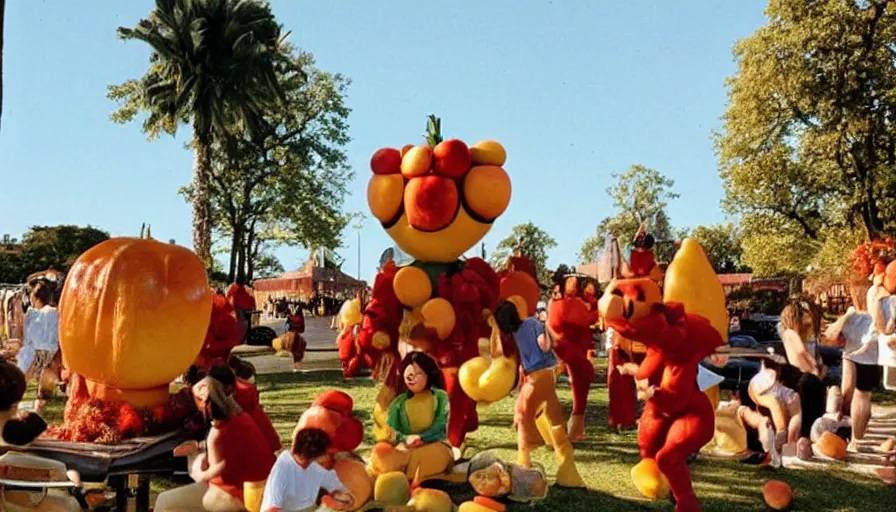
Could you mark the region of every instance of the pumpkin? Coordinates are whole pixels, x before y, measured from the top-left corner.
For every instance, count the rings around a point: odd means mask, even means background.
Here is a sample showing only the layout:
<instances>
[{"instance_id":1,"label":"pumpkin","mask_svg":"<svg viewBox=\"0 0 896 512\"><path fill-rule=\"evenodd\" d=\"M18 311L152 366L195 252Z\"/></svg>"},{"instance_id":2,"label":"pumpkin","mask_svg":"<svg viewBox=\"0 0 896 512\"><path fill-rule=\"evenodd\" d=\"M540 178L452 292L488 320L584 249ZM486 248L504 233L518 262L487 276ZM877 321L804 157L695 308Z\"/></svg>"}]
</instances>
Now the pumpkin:
<instances>
[{"instance_id":1,"label":"pumpkin","mask_svg":"<svg viewBox=\"0 0 896 512\"><path fill-rule=\"evenodd\" d=\"M822 455L833 459L840 460L846 459L847 453L847 444L842 438L833 433L825 431L821 436L817 444L818 452Z\"/></svg>"},{"instance_id":2,"label":"pumpkin","mask_svg":"<svg viewBox=\"0 0 896 512\"><path fill-rule=\"evenodd\" d=\"M140 406L156 406L168 400L168 384L188 368L200 352L208 329L212 305L212 293L202 261L190 249L149 239L113 238L92 247L77 259L69 272L59 305L59 335L64 364L71 371L85 377L91 396L101 399L124 400Z\"/></svg>"},{"instance_id":3,"label":"pumpkin","mask_svg":"<svg viewBox=\"0 0 896 512\"><path fill-rule=\"evenodd\" d=\"M379 476L376 480L374 491L375 500L385 504L398 506L406 504L410 499L410 486L406 474L401 471L393 471Z\"/></svg>"},{"instance_id":4,"label":"pumpkin","mask_svg":"<svg viewBox=\"0 0 896 512\"><path fill-rule=\"evenodd\" d=\"M787 509L792 500L793 494L790 486L786 483L779 480L769 480L763 487L763 497L765 502L772 510L781 511Z\"/></svg>"},{"instance_id":5,"label":"pumpkin","mask_svg":"<svg viewBox=\"0 0 896 512\"><path fill-rule=\"evenodd\" d=\"M373 483L363 463L354 459L341 459L336 461L334 468L337 475L354 500L352 506L347 510L358 510L371 499L373 492Z\"/></svg>"}]
</instances>

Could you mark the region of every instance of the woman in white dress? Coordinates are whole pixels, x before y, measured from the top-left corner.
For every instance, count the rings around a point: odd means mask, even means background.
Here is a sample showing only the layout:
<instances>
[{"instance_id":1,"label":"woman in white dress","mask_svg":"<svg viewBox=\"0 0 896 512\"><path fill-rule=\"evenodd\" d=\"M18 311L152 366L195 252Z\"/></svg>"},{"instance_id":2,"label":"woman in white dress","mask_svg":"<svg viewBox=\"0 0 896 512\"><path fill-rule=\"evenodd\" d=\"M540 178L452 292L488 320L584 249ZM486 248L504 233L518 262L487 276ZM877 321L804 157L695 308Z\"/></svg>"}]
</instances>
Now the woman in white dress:
<instances>
[{"instance_id":1,"label":"woman in white dress","mask_svg":"<svg viewBox=\"0 0 896 512\"><path fill-rule=\"evenodd\" d=\"M38 383L38 395L34 405L35 412L40 413L45 402L42 398L47 390L41 389L43 382L43 373L52 365L54 358L59 350L58 325L58 312L56 308L50 305L52 291L49 285L43 281L39 281L33 286L30 296L31 306L25 315L23 345L17 356L17 362L20 369L25 375L27 380L34 378Z\"/></svg>"}]
</instances>

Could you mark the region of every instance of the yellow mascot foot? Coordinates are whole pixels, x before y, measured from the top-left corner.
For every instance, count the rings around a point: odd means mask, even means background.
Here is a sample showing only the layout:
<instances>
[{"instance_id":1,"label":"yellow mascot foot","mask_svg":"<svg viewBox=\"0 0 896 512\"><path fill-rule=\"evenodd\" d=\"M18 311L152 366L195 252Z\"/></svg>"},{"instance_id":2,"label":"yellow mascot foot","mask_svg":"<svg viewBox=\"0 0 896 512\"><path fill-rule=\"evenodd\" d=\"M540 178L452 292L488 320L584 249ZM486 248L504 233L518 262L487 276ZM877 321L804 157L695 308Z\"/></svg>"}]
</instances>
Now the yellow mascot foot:
<instances>
[{"instance_id":1,"label":"yellow mascot foot","mask_svg":"<svg viewBox=\"0 0 896 512\"><path fill-rule=\"evenodd\" d=\"M631 473L632 481L639 492L645 497L656 500L665 499L669 496L670 490L668 482L659 469L655 459L643 459L637 465L632 468Z\"/></svg>"},{"instance_id":2,"label":"yellow mascot foot","mask_svg":"<svg viewBox=\"0 0 896 512\"><path fill-rule=\"evenodd\" d=\"M553 444L558 465L555 484L559 486L573 488L584 488L586 485L579 473L575 464L573 448L568 436L565 426L560 425L552 427Z\"/></svg>"}]
</instances>

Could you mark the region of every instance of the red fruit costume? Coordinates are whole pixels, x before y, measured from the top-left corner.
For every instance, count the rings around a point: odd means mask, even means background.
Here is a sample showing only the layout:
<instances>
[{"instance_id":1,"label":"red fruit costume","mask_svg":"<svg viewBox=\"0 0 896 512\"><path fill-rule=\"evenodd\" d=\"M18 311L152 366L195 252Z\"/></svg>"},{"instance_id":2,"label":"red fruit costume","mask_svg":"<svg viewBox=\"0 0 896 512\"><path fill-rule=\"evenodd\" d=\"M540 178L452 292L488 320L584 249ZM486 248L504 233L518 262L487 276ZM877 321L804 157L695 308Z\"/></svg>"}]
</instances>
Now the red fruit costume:
<instances>
[{"instance_id":1,"label":"red fruit costume","mask_svg":"<svg viewBox=\"0 0 896 512\"><path fill-rule=\"evenodd\" d=\"M643 344L626 339L618 333L614 333L613 346L609 349L607 382L609 398L609 411L608 420L611 427L619 429L626 429L635 427L637 420L636 384L633 376L621 374L616 367L631 362L638 364L645 358L645 349ZM633 241L633 247L630 257L629 270L626 275L616 277L641 278L649 277L658 282L662 279L662 274L655 262L652 237L646 233L646 226L643 222Z\"/></svg>"},{"instance_id":2,"label":"red fruit costume","mask_svg":"<svg viewBox=\"0 0 896 512\"><path fill-rule=\"evenodd\" d=\"M502 166L506 155L498 142L486 141L469 148L459 139L442 140L439 120L430 115L427 144L410 148L402 154L397 148L382 148L371 159L372 176L368 186L368 202L373 214L402 251L416 260L398 269L392 261L387 262L376 277L370 300L364 311L355 352L347 348L342 355L345 372L351 376L363 364L372 366L375 376L383 383L374 408L375 436L378 441L391 440L391 431L385 421L386 410L395 395L398 367L399 341L430 354L441 365L450 402L448 440L455 447L461 446L467 433L478 429L477 405L462 390L457 377L460 364L479 355L478 340L491 332L487 321L497 304L501 280L488 263L479 258L458 259L489 231L494 220L504 212L510 200L510 180Z\"/></svg>"},{"instance_id":3,"label":"red fruit costume","mask_svg":"<svg viewBox=\"0 0 896 512\"><path fill-rule=\"evenodd\" d=\"M330 390L322 393L316 398L311 407L302 414L296 427L297 431L306 428L318 428L328 433L331 439L331 446L329 450L326 466L331 469L337 454L355 451L364 439L363 424L353 416L353 401L350 395L342 391L336 390Z\"/></svg>"},{"instance_id":4,"label":"red fruit costume","mask_svg":"<svg viewBox=\"0 0 896 512\"><path fill-rule=\"evenodd\" d=\"M697 386L697 367L701 360L715 352L725 342L718 330L704 317L687 313L681 303L661 302L659 289L653 280L641 278L612 281L601 300L600 308L605 322L623 337L643 343L647 346L647 355L637 371L636 379L647 382L644 387L648 399L640 419L638 440L643 464L655 465L666 479L676 501L676 511L700 511L700 506L692 487L687 461L688 456L697 452L714 437L714 411L709 399Z\"/></svg>"},{"instance_id":5,"label":"red fruit costume","mask_svg":"<svg viewBox=\"0 0 896 512\"><path fill-rule=\"evenodd\" d=\"M587 357L593 346L591 326L599 320L600 314L596 308L591 309L580 295L577 277L568 277L565 283L563 298L552 303L549 313L547 325L554 340L554 349L556 354L565 365L573 393L573 401L572 414L568 423L569 438L573 441L581 441L585 435L584 416L588 398L588 392L593 381L595 372L592 362Z\"/></svg>"},{"instance_id":6,"label":"red fruit costume","mask_svg":"<svg viewBox=\"0 0 896 512\"><path fill-rule=\"evenodd\" d=\"M213 300L213 306L209 326L204 344L195 364L202 370L206 371L217 362L225 362L232 349L243 342L246 331L245 327L238 322L235 310L225 296L216 294Z\"/></svg>"}]
</instances>

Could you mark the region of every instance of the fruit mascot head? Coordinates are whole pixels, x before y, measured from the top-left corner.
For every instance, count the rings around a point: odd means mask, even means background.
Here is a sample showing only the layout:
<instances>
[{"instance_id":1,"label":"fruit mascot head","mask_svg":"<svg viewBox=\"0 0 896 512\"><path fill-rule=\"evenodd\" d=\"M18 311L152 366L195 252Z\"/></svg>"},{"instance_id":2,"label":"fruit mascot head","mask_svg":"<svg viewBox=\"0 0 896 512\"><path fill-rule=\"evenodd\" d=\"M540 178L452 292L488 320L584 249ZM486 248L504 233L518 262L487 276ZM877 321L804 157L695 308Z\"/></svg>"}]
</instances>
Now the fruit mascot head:
<instances>
[{"instance_id":1,"label":"fruit mascot head","mask_svg":"<svg viewBox=\"0 0 896 512\"><path fill-rule=\"evenodd\" d=\"M662 298L656 283L646 278L611 281L599 305L605 323L624 337L647 345L647 354L634 376L643 383L642 393L648 399L639 423L639 444L642 460L632 471L633 483L646 496L655 498L663 496L667 484L676 499L676 511L691 511L701 509L692 487L687 462L688 456L698 451L714 437L714 412L709 398L697 388L697 367L702 359L712 354L724 343L727 332L727 316L723 289L702 248L694 240L686 239L668 269Z\"/></svg>"},{"instance_id":2,"label":"fruit mascot head","mask_svg":"<svg viewBox=\"0 0 896 512\"><path fill-rule=\"evenodd\" d=\"M461 444L466 434L479 426L474 403L458 385L457 372L462 363L479 355L478 338L489 336L488 317L495 309L500 291L500 279L486 262L478 258L459 260L463 254L481 240L509 204L511 192L510 178L502 167L506 158L504 148L496 141L482 141L470 147L460 139L442 139L439 119L430 115L425 144L379 149L371 158L372 175L368 187L368 203L372 213L401 250L416 260L400 268L389 262L377 276L358 336L358 346L363 362L372 365L385 382L375 407L376 433L378 439L389 432L383 425L381 411L394 394L399 338L404 342L432 355L444 371L447 391L450 398L449 441L457 447Z\"/></svg>"}]
</instances>

